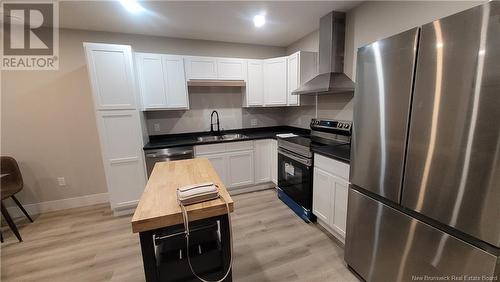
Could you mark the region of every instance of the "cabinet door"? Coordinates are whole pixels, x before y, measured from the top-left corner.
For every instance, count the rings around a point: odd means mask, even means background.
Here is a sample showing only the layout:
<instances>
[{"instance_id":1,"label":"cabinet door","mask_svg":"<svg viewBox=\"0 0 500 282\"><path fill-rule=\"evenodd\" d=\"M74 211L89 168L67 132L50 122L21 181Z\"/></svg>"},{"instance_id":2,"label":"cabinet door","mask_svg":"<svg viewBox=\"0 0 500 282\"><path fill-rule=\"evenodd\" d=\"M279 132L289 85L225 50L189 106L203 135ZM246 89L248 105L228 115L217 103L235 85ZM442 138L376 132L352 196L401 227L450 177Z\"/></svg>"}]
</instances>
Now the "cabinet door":
<instances>
[{"instance_id":1,"label":"cabinet door","mask_svg":"<svg viewBox=\"0 0 500 282\"><path fill-rule=\"evenodd\" d=\"M185 60L186 73L188 79L218 79L217 68L217 63L216 58L204 57L186 57Z\"/></svg>"},{"instance_id":2,"label":"cabinet door","mask_svg":"<svg viewBox=\"0 0 500 282\"><path fill-rule=\"evenodd\" d=\"M167 103L165 84L165 75L162 60L162 56L159 54L136 53L136 57L139 87L142 100L143 109L152 109L166 107Z\"/></svg>"},{"instance_id":3,"label":"cabinet door","mask_svg":"<svg viewBox=\"0 0 500 282\"><path fill-rule=\"evenodd\" d=\"M275 139L271 140L271 179L273 183L277 184L278 164L277 140L273 140Z\"/></svg>"},{"instance_id":4,"label":"cabinet door","mask_svg":"<svg viewBox=\"0 0 500 282\"><path fill-rule=\"evenodd\" d=\"M84 43L85 52L87 61L87 66L91 83L95 106L96 110L121 109L136 109L136 94L135 83L132 64L132 52L130 46L109 44L88 43Z\"/></svg>"},{"instance_id":5,"label":"cabinet door","mask_svg":"<svg viewBox=\"0 0 500 282\"><path fill-rule=\"evenodd\" d=\"M209 155L199 156L202 157L208 158L224 185L228 186L227 177L227 171L226 156L223 154L212 154L214 155Z\"/></svg>"},{"instance_id":6,"label":"cabinet door","mask_svg":"<svg viewBox=\"0 0 500 282\"><path fill-rule=\"evenodd\" d=\"M296 90L300 85L299 78L299 73L300 65L299 67L300 59L300 53L298 52L289 56L287 61L288 65L288 73L287 78L288 76L287 97L287 104L293 106L299 105L299 95L291 95L292 91Z\"/></svg>"},{"instance_id":7,"label":"cabinet door","mask_svg":"<svg viewBox=\"0 0 500 282\"><path fill-rule=\"evenodd\" d=\"M243 59L219 58L217 61L217 67L218 79L223 80L246 80L247 76L247 61Z\"/></svg>"},{"instance_id":8,"label":"cabinet door","mask_svg":"<svg viewBox=\"0 0 500 282\"><path fill-rule=\"evenodd\" d=\"M264 106L264 83L263 60L248 60L248 74L246 90L246 106Z\"/></svg>"},{"instance_id":9,"label":"cabinet door","mask_svg":"<svg viewBox=\"0 0 500 282\"><path fill-rule=\"evenodd\" d=\"M320 169L315 167L314 169L313 182L313 214L315 215L324 222L330 225L331 224L332 204L332 176L328 173Z\"/></svg>"},{"instance_id":10,"label":"cabinet door","mask_svg":"<svg viewBox=\"0 0 500 282\"><path fill-rule=\"evenodd\" d=\"M182 56L168 55L163 55L163 72L166 76L165 75L166 91L166 99L168 108L182 108L187 109L189 105L188 102L187 86L185 76L184 64Z\"/></svg>"},{"instance_id":11,"label":"cabinet door","mask_svg":"<svg viewBox=\"0 0 500 282\"><path fill-rule=\"evenodd\" d=\"M131 110L126 111L97 111L97 120L103 160L106 176L107 184L111 206L112 209L123 207L128 207L137 203L144 190L146 181L145 171L143 159L142 145L139 116L137 111Z\"/></svg>"},{"instance_id":12,"label":"cabinet door","mask_svg":"<svg viewBox=\"0 0 500 282\"><path fill-rule=\"evenodd\" d=\"M253 151L242 151L238 152L227 153L227 176L228 180L227 185L228 187L233 188L241 186L245 186L254 184L254 170L253 155Z\"/></svg>"},{"instance_id":13,"label":"cabinet door","mask_svg":"<svg viewBox=\"0 0 500 282\"><path fill-rule=\"evenodd\" d=\"M286 57L281 57L279 58L269 59L264 61L264 98L266 106L282 106L287 104L287 61Z\"/></svg>"},{"instance_id":14,"label":"cabinet door","mask_svg":"<svg viewBox=\"0 0 500 282\"><path fill-rule=\"evenodd\" d=\"M333 186L331 204L332 202L332 216L330 224L334 231L335 231L345 239L346 224L347 212L348 186L348 182L338 177L332 176L332 184Z\"/></svg>"},{"instance_id":15,"label":"cabinet door","mask_svg":"<svg viewBox=\"0 0 500 282\"><path fill-rule=\"evenodd\" d=\"M271 140L257 140L254 142L255 178L255 183L262 183L271 181L271 164L272 160L271 147Z\"/></svg>"}]
</instances>

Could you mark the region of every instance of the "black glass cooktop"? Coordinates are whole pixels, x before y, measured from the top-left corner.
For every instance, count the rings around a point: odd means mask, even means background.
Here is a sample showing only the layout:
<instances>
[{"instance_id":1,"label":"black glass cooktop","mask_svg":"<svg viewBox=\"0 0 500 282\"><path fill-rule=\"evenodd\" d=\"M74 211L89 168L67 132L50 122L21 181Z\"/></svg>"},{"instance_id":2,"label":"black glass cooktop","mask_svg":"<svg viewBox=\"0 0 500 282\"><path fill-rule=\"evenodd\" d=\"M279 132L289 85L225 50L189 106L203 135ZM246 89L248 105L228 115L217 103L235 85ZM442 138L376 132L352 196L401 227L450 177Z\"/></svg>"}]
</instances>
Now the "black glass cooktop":
<instances>
[{"instance_id":1,"label":"black glass cooktop","mask_svg":"<svg viewBox=\"0 0 500 282\"><path fill-rule=\"evenodd\" d=\"M319 138L315 136L310 137L308 136L296 136L294 137L288 137L283 139L289 142L308 148L312 151L330 157L344 161L349 162L350 160L350 143L344 141L334 140Z\"/></svg>"}]
</instances>

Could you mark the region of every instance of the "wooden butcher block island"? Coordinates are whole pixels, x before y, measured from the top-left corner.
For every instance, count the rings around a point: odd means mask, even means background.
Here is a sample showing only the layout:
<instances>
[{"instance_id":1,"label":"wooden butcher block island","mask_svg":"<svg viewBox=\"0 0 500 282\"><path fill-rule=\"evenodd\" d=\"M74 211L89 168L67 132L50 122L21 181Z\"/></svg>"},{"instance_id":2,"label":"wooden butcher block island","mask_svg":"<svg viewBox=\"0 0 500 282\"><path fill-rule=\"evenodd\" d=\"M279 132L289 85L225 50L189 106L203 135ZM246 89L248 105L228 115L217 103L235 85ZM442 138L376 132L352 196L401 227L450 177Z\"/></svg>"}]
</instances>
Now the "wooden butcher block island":
<instances>
[{"instance_id":1,"label":"wooden butcher block island","mask_svg":"<svg viewBox=\"0 0 500 282\"><path fill-rule=\"evenodd\" d=\"M192 159L157 163L154 168L131 221L133 233L139 233L143 258L146 281L193 281L186 258L186 243L181 209L177 201L176 188L188 185L211 182L217 185L221 196L227 201L231 212L234 208L234 203L221 180L207 158ZM230 230L226 204L220 199L205 202L187 206L191 232L190 241L190 258L196 273L212 280L221 278L229 266L231 253L230 244ZM231 281L233 277L229 274L225 281ZM201 250L194 255L193 250Z\"/></svg>"}]
</instances>

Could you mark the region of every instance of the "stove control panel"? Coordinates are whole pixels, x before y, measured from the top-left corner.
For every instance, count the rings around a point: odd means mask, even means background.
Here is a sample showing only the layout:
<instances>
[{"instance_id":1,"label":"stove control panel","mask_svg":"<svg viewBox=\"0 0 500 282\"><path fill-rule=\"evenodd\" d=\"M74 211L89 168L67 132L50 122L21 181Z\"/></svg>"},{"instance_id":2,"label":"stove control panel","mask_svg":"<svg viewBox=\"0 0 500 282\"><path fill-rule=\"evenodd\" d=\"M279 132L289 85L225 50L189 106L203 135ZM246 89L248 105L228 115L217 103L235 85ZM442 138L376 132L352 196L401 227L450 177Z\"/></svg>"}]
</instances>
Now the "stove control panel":
<instances>
[{"instance_id":1,"label":"stove control panel","mask_svg":"<svg viewBox=\"0 0 500 282\"><path fill-rule=\"evenodd\" d=\"M337 134L350 136L351 135L352 123L351 121L335 120L312 119L310 125L311 130L319 131L333 133Z\"/></svg>"}]
</instances>

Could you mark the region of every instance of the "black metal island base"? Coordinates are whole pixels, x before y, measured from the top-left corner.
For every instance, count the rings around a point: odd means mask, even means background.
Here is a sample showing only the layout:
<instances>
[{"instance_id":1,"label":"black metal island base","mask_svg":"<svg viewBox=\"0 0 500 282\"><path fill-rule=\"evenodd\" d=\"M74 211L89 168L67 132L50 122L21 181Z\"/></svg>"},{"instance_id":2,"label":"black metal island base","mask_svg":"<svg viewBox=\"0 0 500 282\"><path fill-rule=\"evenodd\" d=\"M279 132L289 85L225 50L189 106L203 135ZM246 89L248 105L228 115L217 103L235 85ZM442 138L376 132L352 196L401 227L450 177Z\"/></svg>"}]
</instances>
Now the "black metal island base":
<instances>
[{"instance_id":1,"label":"black metal island base","mask_svg":"<svg viewBox=\"0 0 500 282\"><path fill-rule=\"evenodd\" d=\"M139 233L145 275L146 281L200 281L193 275L187 260L188 254L194 271L205 280L216 281L224 277L231 264L231 233L228 214L224 201L217 199L188 206L187 211L190 221L189 255L187 249L185 231L180 207L177 202L176 193L177 187L206 182L212 182L218 185L219 192L229 205L230 211L234 209L233 202L208 159L196 159L159 163L155 166L132 219L132 228L134 233ZM232 281L231 271L223 281Z\"/></svg>"}]
</instances>

